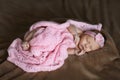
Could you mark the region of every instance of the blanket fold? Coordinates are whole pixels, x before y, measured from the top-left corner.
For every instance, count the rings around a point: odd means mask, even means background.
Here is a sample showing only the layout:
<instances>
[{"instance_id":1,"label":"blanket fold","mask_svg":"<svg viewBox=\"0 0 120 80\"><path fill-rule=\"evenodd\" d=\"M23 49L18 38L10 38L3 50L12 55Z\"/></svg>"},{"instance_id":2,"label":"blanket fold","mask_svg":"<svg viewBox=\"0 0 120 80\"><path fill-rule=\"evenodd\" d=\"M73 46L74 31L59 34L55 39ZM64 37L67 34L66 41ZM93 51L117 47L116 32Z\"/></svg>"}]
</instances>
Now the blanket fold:
<instances>
[{"instance_id":1,"label":"blanket fold","mask_svg":"<svg viewBox=\"0 0 120 80\"><path fill-rule=\"evenodd\" d=\"M74 41L73 36L68 30L67 27L70 27L68 26L73 25L84 31L87 30L101 30L102 25L99 24L97 25L88 24L83 22L80 22L72 20L68 20L64 23L60 24L55 22L49 21L41 21L34 24L30 27L29 31L31 31L37 29L37 30L33 36L33 38L29 41L30 47L30 49L26 51L22 49L21 44L22 44L22 40L18 38L14 40L12 44L10 46L8 50L9 55L8 60L9 61L15 64L24 70L24 71L29 72L47 71L50 71L55 70L59 68L63 65L65 60L68 56L67 48L75 48L76 46ZM45 28L40 28L43 26L45 26Z\"/></svg>"},{"instance_id":2,"label":"blanket fold","mask_svg":"<svg viewBox=\"0 0 120 80\"><path fill-rule=\"evenodd\" d=\"M42 26L48 26L44 29L38 29L36 33L34 34L32 39L31 39L29 43L31 48L27 51L22 50L21 44L22 42L22 40L18 38L14 40L8 49L9 56L7 60L15 64L24 70L24 71L29 72L47 71L50 71L55 70L59 68L64 64L64 60L68 57L67 48L74 48L75 46L73 39L73 38L72 34L69 33L67 29L66 28L70 25L67 22L62 24L60 24L53 22L42 21L34 24L30 27L30 31Z\"/></svg>"}]
</instances>

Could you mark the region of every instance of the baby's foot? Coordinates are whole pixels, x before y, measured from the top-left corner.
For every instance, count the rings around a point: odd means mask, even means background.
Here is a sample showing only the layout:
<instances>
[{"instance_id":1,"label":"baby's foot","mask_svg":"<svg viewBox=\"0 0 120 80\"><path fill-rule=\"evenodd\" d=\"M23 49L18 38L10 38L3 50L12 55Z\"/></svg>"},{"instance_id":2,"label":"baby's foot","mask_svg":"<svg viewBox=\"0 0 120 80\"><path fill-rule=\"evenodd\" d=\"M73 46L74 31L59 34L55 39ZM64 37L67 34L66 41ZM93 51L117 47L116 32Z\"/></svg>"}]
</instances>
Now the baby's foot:
<instances>
[{"instance_id":1,"label":"baby's foot","mask_svg":"<svg viewBox=\"0 0 120 80\"><path fill-rule=\"evenodd\" d=\"M28 50L30 46L28 42L24 41L26 42L21 43L23 44L21 45L23 50Z\"/></svg>"}]
</instances>

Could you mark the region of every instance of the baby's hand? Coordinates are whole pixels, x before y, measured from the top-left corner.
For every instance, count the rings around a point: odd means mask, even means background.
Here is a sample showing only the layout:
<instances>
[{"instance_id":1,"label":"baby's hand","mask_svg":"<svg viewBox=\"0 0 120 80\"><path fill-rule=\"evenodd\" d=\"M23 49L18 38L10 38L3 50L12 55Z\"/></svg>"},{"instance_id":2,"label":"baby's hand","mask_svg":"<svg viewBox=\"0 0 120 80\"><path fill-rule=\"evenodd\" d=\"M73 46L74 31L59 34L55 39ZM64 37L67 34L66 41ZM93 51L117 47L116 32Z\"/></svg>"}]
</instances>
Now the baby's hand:
<instances>
[{"instance_id":1,"label":"baby's hand","mask_svg":"<svg viewBox=\"0 0 120 80\"><path fill-rule=\"evenodd\" d=\"M83 50L80 52L78 52L74 53L78 56L82 56L81 55L85 54L85 51Z\"/></svg>"},{"instance_id":2,"label":"baby's hand","mask_svg":"<svg viewBox=\"0 0 120 80\"><path fill-rule=\"evenodd\" d=\"M24 41L21 46L22 46L22 49L26 51L27 50L31 47L30 46L28 42Z\"/></svg>"}]
</instances>

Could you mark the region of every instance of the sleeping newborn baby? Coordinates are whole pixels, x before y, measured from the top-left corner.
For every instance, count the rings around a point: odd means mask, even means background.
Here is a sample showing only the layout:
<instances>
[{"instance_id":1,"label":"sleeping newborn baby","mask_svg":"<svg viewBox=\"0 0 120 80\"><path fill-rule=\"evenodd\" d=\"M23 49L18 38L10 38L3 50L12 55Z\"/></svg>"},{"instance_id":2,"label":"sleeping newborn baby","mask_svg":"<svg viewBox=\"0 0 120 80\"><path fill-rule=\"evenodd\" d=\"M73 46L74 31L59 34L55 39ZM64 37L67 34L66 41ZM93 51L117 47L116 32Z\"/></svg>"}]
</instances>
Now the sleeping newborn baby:
<instances>
[{"instance_id":1,"label":"sleeping newborn baby","mask_svg":"<svg viewBox=\"0 0 120 80\"><path fill-rule=\"evenodd\" d=\"M100 31L102 26L101 24L95 25L88 24L83 22L80 22L72 20L69 20L64 23L60 24L54 22L48 21L41 21L36 23L31 26L29 30L25 35L23 41L22 40L18 38L14 40L8 49L8 55L9 53L8 61L9 61L15 64L25 71L28 72L32 72L47 71L51 71L55 70L59 68L63 65L65 60L68 56L70 54L72 54L81 55L87 52L93 51L103 47L104 45L104 38L100 32L96 33L96 31L99 31ZM94 30L96 30L95 31L91 31Z\"/></svg>"},{"instance_id":2,"label":"sleeping newborn baby","mask_svg":"<svg viewBox=\"0 0 120 80\"><path fill-rule=\"evenodd\" d=\"M74 26L76 25L72 24L67 28L69 32L73 35L75 44L77 46L74 48L68 48L68 54L72 54L81 55L87 52L93 51L103 47L104 43L104 38L102 34L100 32L98 27L98 31L96 26L95 28L94 26L94 29L91 29L91 32L89 28L85 26L81 28L85 29L83 30L88 30L83 32L80 28ZM29 42L32 38L35 33L38 29L43 29L47 28L45 26L41 26L41 27L35 29L29 32L25 35L24 40L22 44L23 51L24 50L29 50L30 48ZM75 22L73 21L72 21L73 23Z\"/></svg>"}]
</instances>

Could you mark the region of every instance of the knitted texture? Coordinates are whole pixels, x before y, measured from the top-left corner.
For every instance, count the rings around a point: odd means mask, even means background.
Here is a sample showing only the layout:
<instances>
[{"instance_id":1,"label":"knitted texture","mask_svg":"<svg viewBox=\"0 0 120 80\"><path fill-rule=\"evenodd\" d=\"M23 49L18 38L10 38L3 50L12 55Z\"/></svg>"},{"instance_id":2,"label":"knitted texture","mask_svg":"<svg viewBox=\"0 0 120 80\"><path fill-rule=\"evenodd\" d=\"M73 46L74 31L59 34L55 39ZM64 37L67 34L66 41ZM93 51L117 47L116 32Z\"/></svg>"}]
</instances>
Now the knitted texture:
<instances>
[{"instance_id":1,"label":"knitted texture","mask_svg":"<svg viewBox=\"0 0 120 80\"><path fill-rule=\"evenodd\" d=\"M46 26L46 28L44 29L38 29L36 33L34 34L32 39L31 39L29 43L30 43L30 49L26 51L23 50L21 46L22 42L23 41L19 38L15 39L9 47L8 50L8 56L7 60L13 63L22 69L27 72L33 72L46 71L50 71L55 70L59 68L63 65L65 60L68 56L67 48L75 48L75 43L73 37L73 36L67 29L70 25L70 24L74 25L79 28L83 30L88 30L92 29L101 30L101 25L93 25L82 22L75 21L71 20L69 20L62 24L60 24L50 21L41 21L34 24L30 27L29 31L31 31L37 28L42 26Z\"/></svg>"}]
</instances>

